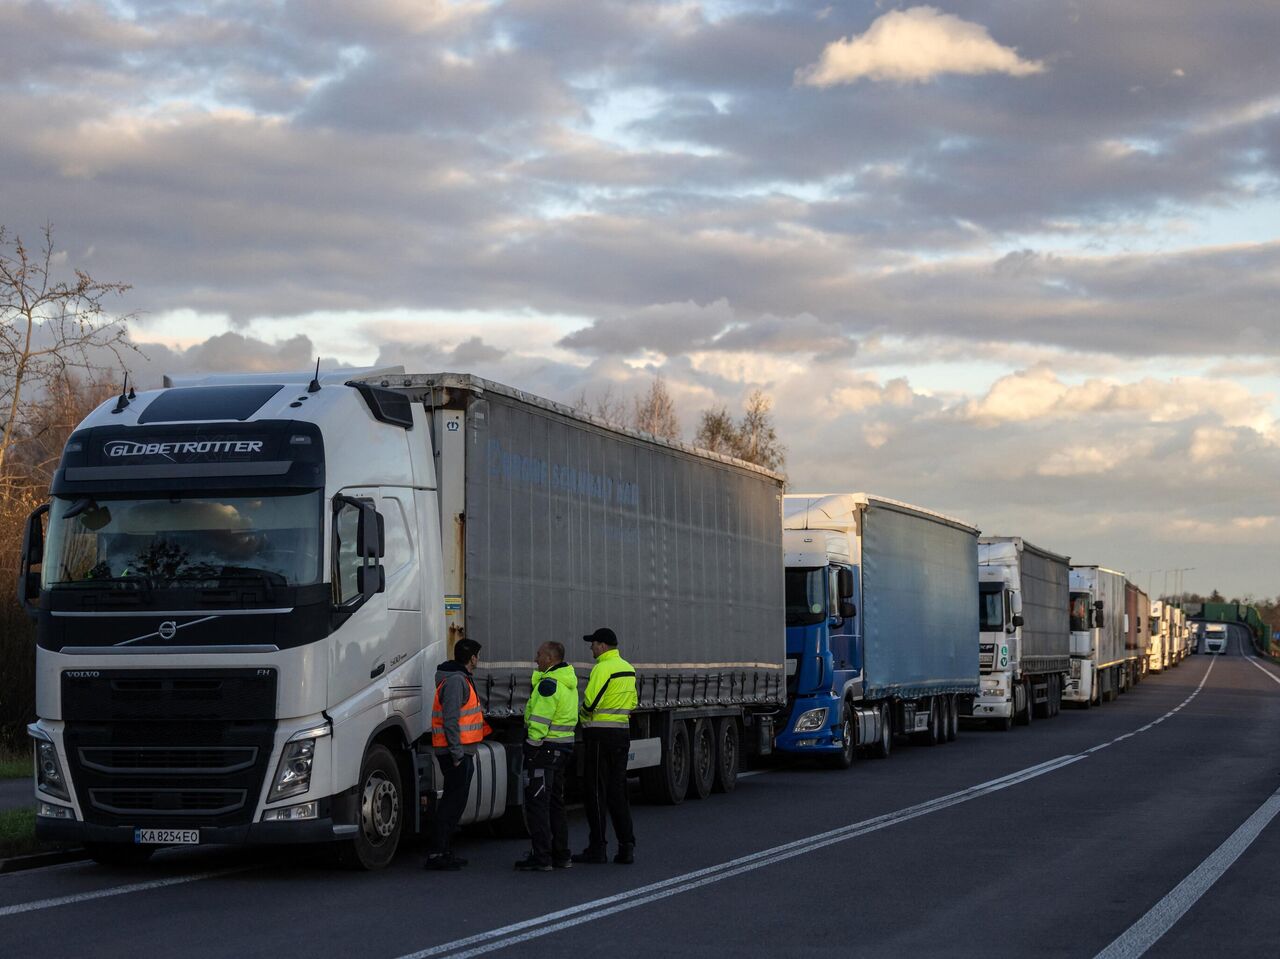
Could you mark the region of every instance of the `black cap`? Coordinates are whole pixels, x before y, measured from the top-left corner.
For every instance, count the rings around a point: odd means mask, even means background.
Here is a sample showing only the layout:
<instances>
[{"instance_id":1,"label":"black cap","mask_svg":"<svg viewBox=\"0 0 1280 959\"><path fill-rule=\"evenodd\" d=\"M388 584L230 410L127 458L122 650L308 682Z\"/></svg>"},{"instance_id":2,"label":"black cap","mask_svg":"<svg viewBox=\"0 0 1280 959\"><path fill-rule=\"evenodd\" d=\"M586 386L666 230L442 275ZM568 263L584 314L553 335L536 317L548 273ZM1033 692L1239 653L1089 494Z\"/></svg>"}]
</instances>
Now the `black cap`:
<instances>
[{"instance_id":1,"label":"black cap","mask_svg":"<svg viewBox=\"0 0 1280 959\"><path fill-rule=\"evenodd\" d=\"M615 648L618 644L618 640L616 635L612 629L605 627L595 630L592 634L583 636L584 641L591 643L596 641Z\"/></svg>"}]
</instances>

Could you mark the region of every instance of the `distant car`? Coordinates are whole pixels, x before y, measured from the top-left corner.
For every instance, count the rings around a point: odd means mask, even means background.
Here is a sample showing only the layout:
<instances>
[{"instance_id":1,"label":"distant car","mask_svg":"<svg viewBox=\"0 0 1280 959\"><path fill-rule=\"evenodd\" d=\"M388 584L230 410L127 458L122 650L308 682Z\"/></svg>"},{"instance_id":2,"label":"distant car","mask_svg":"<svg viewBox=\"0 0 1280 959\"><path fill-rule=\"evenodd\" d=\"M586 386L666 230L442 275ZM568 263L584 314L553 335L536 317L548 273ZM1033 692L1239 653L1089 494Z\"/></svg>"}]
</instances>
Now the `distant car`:
<instances>
[{"instance_id":1,"label":"distant car","mask_svg":"<svg viewBox=\"0 0 1280 959\"><path fill-rule=\"evenodd\" d=\"M1225 653L1227 646L1227 628L1225 624L1211 624L1205 624L1203 636L1206 653L1216 654Z\"/></svg>"}]
</instances>

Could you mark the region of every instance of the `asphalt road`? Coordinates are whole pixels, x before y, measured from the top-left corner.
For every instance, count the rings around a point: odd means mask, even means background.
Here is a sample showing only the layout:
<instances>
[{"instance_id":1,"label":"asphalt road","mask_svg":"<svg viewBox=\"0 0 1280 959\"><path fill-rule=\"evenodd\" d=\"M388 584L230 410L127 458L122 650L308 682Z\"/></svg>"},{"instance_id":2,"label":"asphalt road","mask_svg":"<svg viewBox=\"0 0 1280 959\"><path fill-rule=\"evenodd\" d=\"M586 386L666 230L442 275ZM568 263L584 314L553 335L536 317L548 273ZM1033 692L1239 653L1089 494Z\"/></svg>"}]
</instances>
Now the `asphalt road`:
<instances>
[{"instance_id":1,"label":"asphalt road","mask_svg":"<svg viewBox=\"0 0 1280 959\"><path fill-rule=\"evenodd\" d=\"M520 875L510 869L525 844L470 836L457 848L472 864L462 873L427 874L409 854L378 875L340 873L288 853L213 849L162 852L143 870L113 870L80 863L0 877L0 942L6 956L353 956L392 959L420 956L787 956L1130 956L1280 956L1280 815L1280 723L1280 670L1242 654L1238 639L1225 657L1196 656L1100 708L1072 711L1008 733L965 729L957 742L933 748L900 746L888 761L861 760L847 773L787 763L747 776L733 794L671 808L636 806L637 864ZM574 821L575 848L586 836L580 818Z\"/></svg>"}]
</instances>

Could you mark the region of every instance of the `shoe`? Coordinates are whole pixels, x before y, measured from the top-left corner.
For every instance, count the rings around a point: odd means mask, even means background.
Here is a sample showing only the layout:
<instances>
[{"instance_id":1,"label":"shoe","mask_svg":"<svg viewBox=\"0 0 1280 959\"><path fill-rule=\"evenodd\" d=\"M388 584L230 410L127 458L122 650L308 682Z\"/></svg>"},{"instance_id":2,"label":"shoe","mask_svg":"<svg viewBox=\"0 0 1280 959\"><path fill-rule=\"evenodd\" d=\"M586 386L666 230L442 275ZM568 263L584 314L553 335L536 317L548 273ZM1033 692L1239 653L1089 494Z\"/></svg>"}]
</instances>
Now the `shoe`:
<instances>
[{"instance_id":1,"label":"shoe","mask_svg":"<svg viewBox=\"0 0 1280 959\"><path fill-rule=\"evenodd\" d=\"M513 864L516 871L532 871L549 872L553 870L553 866L549 863L542 863L537 860L531 855Z\"/></svg>"},{"instance_id":2,"label":"shoe","mask_svg":"<svg viewBox=\"0 0 1280 959\"><path fill-rule=\"evenodd\" d=\"M568 869L572 867L573 863L572 857L561 860L553 860L553 867L556 869Z\"/></svg>"},{"instance_id":3,"label":"shoe","mask_svg":"<svg viewBox=\"0 0 1280 959\"><path fill-rule=\"evenodd\" d=\"M428 856L423 864L424 869L430 871L459 871L465 863L465 860L458 860L446 854L436 854Z\"/></svg>"},{"instance_id":4,"label":"shoe","mask_svg":"<svg viewBox=\"0 0 1280 959\"><path fill-rule=\"evenodd\" d=\"M593 849L589 847L581 853L572 855L571 860L574 863L587 864L605 864L609 862L606 849Z\"/></svg>"},{"instance_id":5,"label":"shoe","mask_svg":"<svg viewBox=\"0 0 1280 959\"><path fill-rule=\"evenodd\" d=\"M616 864L634 864L634 855L633 857L634 844L620 844L618 853L614 856L613 861Z\"/></svg>"}]
</instances>

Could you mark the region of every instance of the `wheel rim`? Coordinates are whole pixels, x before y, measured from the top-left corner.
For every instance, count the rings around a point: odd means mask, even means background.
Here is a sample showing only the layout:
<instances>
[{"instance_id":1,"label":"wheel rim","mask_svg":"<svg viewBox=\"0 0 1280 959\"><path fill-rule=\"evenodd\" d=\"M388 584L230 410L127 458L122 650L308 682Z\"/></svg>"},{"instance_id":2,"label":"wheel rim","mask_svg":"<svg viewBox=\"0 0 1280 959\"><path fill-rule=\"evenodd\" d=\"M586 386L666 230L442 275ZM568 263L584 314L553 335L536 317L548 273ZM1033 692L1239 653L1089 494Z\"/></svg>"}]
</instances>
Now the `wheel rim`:
<instances>
[{"instance_id":1,"label":"wheel rim","mask_svg":"<svg viewBox=\"0 0 1280 959\"><path fill-rule=\"evenodd\" d=\"M378 845L387 841L394 833L398 825L400 812L400 799L397 787L380 771L373 771L365 782L362 799L362 825L365 836L371 843Z\"/></svg>"},{"instance_id":2,"label":"wheel rim","mask_svg":"<svg viewBox=\"0 0 1280 959\"><path fill-rule=\"evenodd\" d=\"M843 753L847 760L852 760L855 747L853 741L853 730L851 717L846 713L842 723Z\"/></svg>"},{"instance_id":3,"label":"wheel rim","mask_svg":"<svg viewBox=\"0 0 1280 959\"><path fill-rule=\"evenodd\" d=\"M708 727L704 726L702 731L697 738L696 749L696 763L700 782L709 782L713 774L714 740Z\"/></svg>"},{"instance_id":4,"label":"wheel rim","mask_svg":"<svg viewBox=\"0 0 1280 959\"><path fill-rule=\"evenodd\" d=\"M673 736L671 755L671 767L672 775L676 785L687 782L688 774L688 760L686 742L686 737Z\"/></svg>"},{"instance_id":5,"label":"wheel rim","mask_svg":"<svg viewBox=\"0 0 1280 959\"><path fill-rule=\"evenodd\" d=\"M737 767L737 741L730 723L725 723L724 732L721 739L719 752L721 759L721 767L724 778L728 778Z\"/></svg>"}]
</instances>

